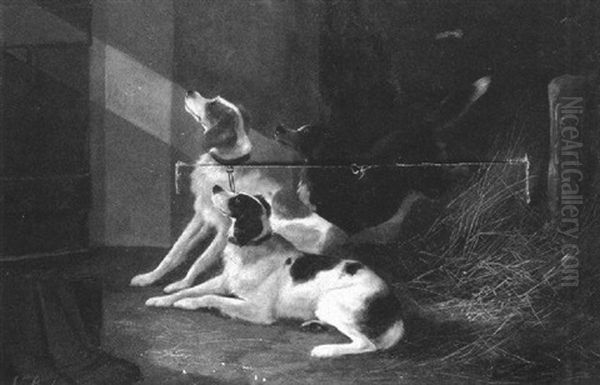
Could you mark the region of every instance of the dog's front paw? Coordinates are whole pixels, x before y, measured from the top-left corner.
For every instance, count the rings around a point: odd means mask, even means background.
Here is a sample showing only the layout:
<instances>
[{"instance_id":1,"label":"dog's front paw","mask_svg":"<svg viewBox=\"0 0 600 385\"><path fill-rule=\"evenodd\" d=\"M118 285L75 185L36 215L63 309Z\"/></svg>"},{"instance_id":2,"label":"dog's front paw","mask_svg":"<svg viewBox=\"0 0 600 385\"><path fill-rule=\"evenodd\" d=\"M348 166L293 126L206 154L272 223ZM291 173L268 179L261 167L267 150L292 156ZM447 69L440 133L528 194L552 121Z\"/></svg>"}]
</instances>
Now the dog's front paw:
<instances>
[{"instance_id":1,"label":"dog's front paw","mask_svg":"<svg viewBox=\"0 0 600 385\"><path fill-rule=\"evenodd\" d=\"M337 347L333 345L320 345L313 348L310 353L311 357L322 358L327 358L337 356L340 354L337 351Z\"/></svg>"},{"instance_id":2,"label":"dog's front paw","mask_svg":"<svg viewBox=\"0 0 600 385\"><path fill-rule=\"evenodd\" d=\"M145 303L146 306L161 307L167 307L172 305L174 301L173 299L168 296L158 296L156 297L152 297L148 299Z\"/></svg>"},{"instance_id":3,"label":"dog's front paw","mask_svg":"<svg viewBox=\"0 0 600 385\"><path fill-rule=\"evenodd\" d=\"M173 305L173 306L179 308L189 310L194 310L205 306L201 298L187 298L176 301Z\"/></svg>"},{"instance_id":4,"label":"dog's front paw","mask_svg":"<svg viewBox=\"0 0 600 385\"><path fill-rule=\"evenodd\" d=\"M190 287L192 283L185 279L172 283L167 286L162 290L167 294L176 292L186 288Z\"/></svg>"},{"instance_id":5,"label":"dog's front paw","mask_svg":"<svg viewBox=\"0 0 600 385\"><path fill-rule=\"evenodd\" d=\"M156 280L155 276L151 273L144 273L146 274L141 274L137 275L131 279L130 284L130 286L142 287L152 285Z\"/></svg>"}]
</instances>

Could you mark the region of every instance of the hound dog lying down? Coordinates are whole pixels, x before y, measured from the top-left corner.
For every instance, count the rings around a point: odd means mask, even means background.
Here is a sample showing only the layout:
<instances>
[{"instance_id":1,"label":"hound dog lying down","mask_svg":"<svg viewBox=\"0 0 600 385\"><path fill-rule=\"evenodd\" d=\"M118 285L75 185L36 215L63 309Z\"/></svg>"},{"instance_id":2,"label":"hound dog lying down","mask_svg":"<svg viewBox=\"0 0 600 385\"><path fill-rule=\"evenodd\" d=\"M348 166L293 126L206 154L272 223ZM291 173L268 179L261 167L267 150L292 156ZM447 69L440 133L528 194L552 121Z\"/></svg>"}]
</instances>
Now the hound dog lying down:
<instances>
[{"instance_id":1,"label":"hound dog lying down","mask_svg":"<svg viewBox=\"0 0 600 385\"><path fill-rule=\"evenodd\" d=\"M184 278L165 287L164 291L170 293L191 286L198 275L219 258L219 254L226 246L231 220L217 211L211 203L211 187L216 184L227 184L228 174L224 165L240 165L245 163L251 158L259 163L272 159L274 155L287 161L294 161L293 153L286 154L286 150L274 141L266 138L250 129L249 118L238 106L219 96L208 100L196 91L188 91L185 100L185 109L204 130L204 145L209 150L198 158L191 179L191 189L195 197L193 217L168 253L156 268L149 272L135 276L131 281L131 286L145 286L153 284L184 261L186 257L199 242L215 234L209 245L193 264ZM275 199L283 204L274 205L273 226L286 235L295 246L305 251L318 252L328 247L329 243L343 242L343 233L330 223L311 211L299 201L293 183L298 177L291 168L267 169L248 167L237 167L234 172L236 186L242 190L263 195L270 203ZM253 152L253 146L258 147L260 151Z\"/></svg>"},{"instance_id":2,"label":"hound dog lying down","mask_svg":"<svg viewBox=\"0 0 600 385\"><path fill-rule=\"evenodd\" d=\"M312 348L311 355L317 357L329 357L370 352L390 348L400 340L405 332L400 312L400 304L387 284L371 270L359 262L301 252L282 236L272 231L269 219L271 207L261 195L233 194L217 185L213 187L212 202L222 216L233 219L233 230L222 255L223 269L221 274L199 285L170 295L151 298L145 303L150 306L173 306L185 309L214 308L231 317L261 324L270 324L279 319L288 318L331 325L351 339L350 343L323 345Z\"/></svg>"}]
</instances>

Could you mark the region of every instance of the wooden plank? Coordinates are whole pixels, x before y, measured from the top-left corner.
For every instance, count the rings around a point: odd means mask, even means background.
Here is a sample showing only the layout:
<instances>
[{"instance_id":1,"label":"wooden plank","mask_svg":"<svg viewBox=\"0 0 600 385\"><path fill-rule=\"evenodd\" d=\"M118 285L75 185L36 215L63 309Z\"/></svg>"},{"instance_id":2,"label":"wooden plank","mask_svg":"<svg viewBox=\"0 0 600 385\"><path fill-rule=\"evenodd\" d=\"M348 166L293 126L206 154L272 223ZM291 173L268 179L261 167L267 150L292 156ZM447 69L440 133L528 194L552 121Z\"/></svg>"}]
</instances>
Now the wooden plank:
<instances>
[{"instance_id":1,"label":"wooden plank","mask_svg":"<svg viewBox=\"0 0 600 385\"><path fill-rule=\"evenodd\" d=\"M57 175L88 172L87 147L88 96L85 90L76 90L58 79L41 71L31 64L24 63L12 56L5 56L4 74L6 81L4 89L4 116L2 128L5 143L11 143L4 148L4 176ZM87 55L87 51L79 51L77 55ZM83 61L78 66L86 66L88 61Z\"/></svg>"},{"instance_id":2,"label":"wooden plank","mask_svg":"<svg viewBox=\"0 0 600 385\"><path fill-rule=\"evenodd\" d=\"M566 201L576 202L578 204L583 201L582 190L586 178L583 177L585 158L583 143L586 116L587 112L585 108L588 101L589 80L583 76L564 75L553 79L549 84L548 89L550 120L550 125L549 140L550 140L547 189L547 203L549 211L555 219L559 216L562 204Z\"/></svg>"},{"instance_id":3,"label":"wooden plank","mask_svg":"<svg viewBox=\"0 0 600 385\"><path fill-rule=\"evenodd\" d=\"M0 87L0 126L4 124L4 98L5 100L4 91L6 85L4 68L5 66L5 50L4 27L4 12L0 12ZM6 146L5 131L0 127L0 176L5 174L5 154L4 147ZM3 204L0 204L0 244L4 244L6 237L5 224L2 218L4 218L4 212L5 208ZM4 195L4 184L0 182L0 197Z\"/></svg>"},{"instance_id":4,"label":"wooden plank","mask_svg":"<svg viewBox=\"0 0 600 385\"><path fill-rule=\"evenodd\" d=\"M5 5L1 30L3 34L0 73L0 260L78 253L88 248L88 213L91 202L88 152L89 76L89 58L91 3L87 0L47 1L43 0L8 1ZM28 18L27 14L40 16Z\"/></svg>"},{"instance_id":5,"label":"wooden plank","mask_svg":"<svg viewBox=\"0 0 600 385\"><path fill-rule=\"evenodd\" d=\"M3 6L5 24L4 36L5 46L15 46L62 43L81 43L89 45L91 41L91 5L89 1L83 0L54 1L26 0L7 0Z\"/></svg>"},{"instance_id":6,"label":"wooden plank","mask_svg":"<svg viewBox=\"0 0 600 385\"><path fill-rule=\"evenodd\" d=\"M4 206L4 212L13 214L40 212L48 213L55 212L87 210L90 206L90 177L87 173L80 175L72 175L31 178L14 178L0 177L0 182L3 186L3 193L0 197L0 205Z\"/></svg>"},{"instance_id":7,"label":"wooden plank","mask_svg":"<svg viewBox=\"0 0 600 385\"><path fill-rule=\"evenodd\" d=\"M87 213L83 212L49 213L42 213L36 212L20 214L6 213L2 219L5 223L4 230L4 241L0 246L0 261L5 256L40 254L59 251L86 249L88 244Z\"/></svg>"}]
</instances>

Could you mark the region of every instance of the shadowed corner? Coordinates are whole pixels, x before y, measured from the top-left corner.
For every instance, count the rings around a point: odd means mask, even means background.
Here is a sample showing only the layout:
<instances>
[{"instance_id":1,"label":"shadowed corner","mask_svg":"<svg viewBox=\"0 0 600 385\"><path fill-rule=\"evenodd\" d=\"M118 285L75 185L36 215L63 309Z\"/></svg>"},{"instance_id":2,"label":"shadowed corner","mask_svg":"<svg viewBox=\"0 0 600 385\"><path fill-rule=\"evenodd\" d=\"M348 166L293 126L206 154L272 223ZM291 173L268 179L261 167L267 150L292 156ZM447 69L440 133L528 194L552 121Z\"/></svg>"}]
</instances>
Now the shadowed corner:
<instances>
[{"instance_id":1,"label":"shadowed corner","mask_svg":"<svg viewBox=\"0 0 600 385\"><path fill-rule=\"evenodd\" d=\"M406 332L405 336L400 343L389 351L399 358L408 359L414 362L429 363L442 362L450 358L453 353L460 350L476 340L476 329L465 322L454 320L445 320L441 319L433 313L429 313L412 308L405 316L405 324Z\"/></svg>"}]
</instances>

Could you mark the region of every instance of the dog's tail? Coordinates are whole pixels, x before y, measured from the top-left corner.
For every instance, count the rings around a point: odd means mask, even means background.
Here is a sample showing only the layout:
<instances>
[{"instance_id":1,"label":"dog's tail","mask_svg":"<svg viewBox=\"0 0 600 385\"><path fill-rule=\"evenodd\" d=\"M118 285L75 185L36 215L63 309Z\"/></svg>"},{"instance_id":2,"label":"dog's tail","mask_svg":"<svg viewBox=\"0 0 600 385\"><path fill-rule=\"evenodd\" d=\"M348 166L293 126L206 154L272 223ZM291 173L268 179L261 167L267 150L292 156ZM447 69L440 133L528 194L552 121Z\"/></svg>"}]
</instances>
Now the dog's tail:
<instances>
[{"instance_id":1,"label":"dog's tail","mask_svg":"<svg viewBox=\"0 0 600 385\"><path fill-rule=\"evenodd\" d=\"M485 76L466 86L456 89L441 102L438 108L428 119L437 125L439 131L455 124L457 120L464 116L471 106L487 92L491 83L491 76Z\"/></svg>"},{"instance_id":2,"label":"dog's tail","mask_svg":"<svg viewBox=\"0 0 600 385\"><path fill-rule=\"evenodd\" d=\"M377 339L376 344L377 348L383 350L389 349L397 344L401 340L405 333L404 321L398 319L390 328Z\"/></svg>"},{"instance_id":3,"label":"dog's tail","mask_svg":"<svg viewBox=\"0 0 600 385\"><path fill-rule=\"evenodd\" d=\"M485 76L466 86L455 90L442 101L438 109L431 114L428 120L432 126L431 134L437 148L440 159L443 160L449 155L446 152L446 140L444 139L445 133L461 119L469 110L488 90L491 83L491 76Z\"/></svg>"},{"instance_id":4,"label":"dog's tail","mask_svg":"<svg viewBox=\"0 0 600 385\"><path fill-rule=\"evenodd\" d=\"M377 292L366 301L366 305L360 315L360 319L358 323L360 326L360 331L376 346L378 350L383 350L391 348L401 340L405 333L404 321L402 321L403 307L400 301L389 288L382 291Z\"/></svg>"},{"instance_id":5,"label":"dog's tail","mask_svg":"<svg viewBox=\"0 0 600 385\"><path fill-rule=\"evenodd\" d=\"M436 109L419 122L421 126L417 135L416 145L406 138L408 133L404 130L394 130L375 142L371 147L365 158L382 162L392 158L402 161L430 160L445 160L447 156L445 135L449 128L457 123L482 96L486 94L491 84L491 76L485 76L468 85L455 90L442 101ZM398 159L399 154L406 159Z\"/></svg>"}]
</instances>

